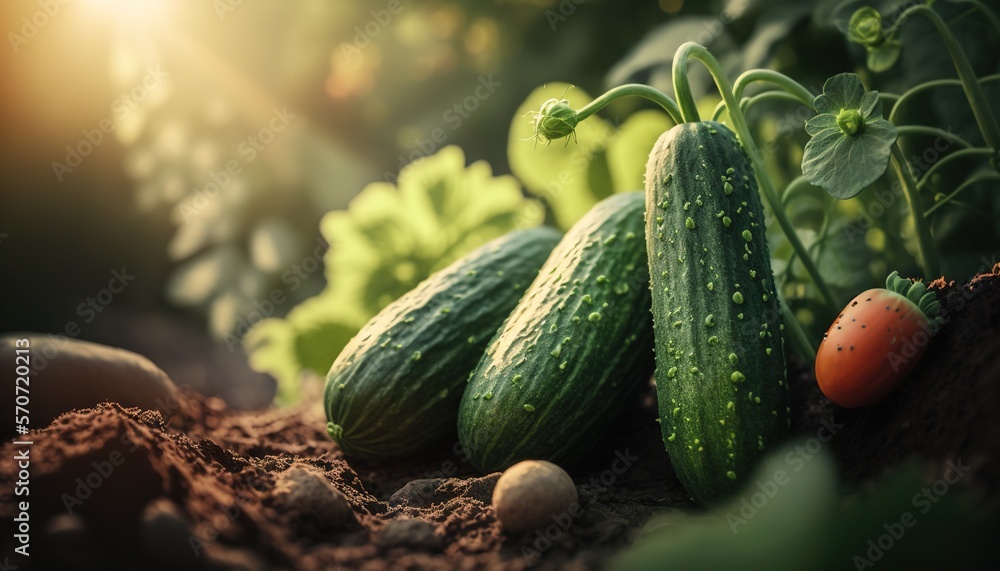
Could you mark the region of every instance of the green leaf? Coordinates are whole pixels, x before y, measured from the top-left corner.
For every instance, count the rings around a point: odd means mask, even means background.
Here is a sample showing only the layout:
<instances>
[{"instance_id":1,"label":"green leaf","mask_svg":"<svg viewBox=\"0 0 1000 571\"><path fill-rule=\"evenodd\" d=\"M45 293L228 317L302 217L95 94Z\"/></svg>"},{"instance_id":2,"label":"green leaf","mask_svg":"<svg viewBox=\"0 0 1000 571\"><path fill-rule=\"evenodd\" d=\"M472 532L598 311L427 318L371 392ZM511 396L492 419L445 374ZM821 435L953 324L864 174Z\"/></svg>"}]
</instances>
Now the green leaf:
<instances>
[{"instance_id":1,"label":"green leaf","mask_svg":"<svg viewBox=\"0 0 1000 571\"><path fill-rule=\"evenodd\" d=\"M824 86L823 93L814 100L818 115L807 121L805 127L811 138L805 147L802 162L802 172L812 185L820 186L837 199L846 199L857 195L885 172L897 132L894 126L882 117L882 106L876 91L866 92L857 76L845 73L830 78Z\"/></svg>"},{"instance_id":2,"label":"green leaf","mask_svg":"<svg viewBox=\"0 0 1000 571\"><path fill-rule=\"evenodd\" d=\"M818 114L832 113L836 114L843 109L859 108L865 91L857 75L849 73L841 73L830 78L824 83L823 92L814 99L814 105Z\"/></svg>"}]
</instances>

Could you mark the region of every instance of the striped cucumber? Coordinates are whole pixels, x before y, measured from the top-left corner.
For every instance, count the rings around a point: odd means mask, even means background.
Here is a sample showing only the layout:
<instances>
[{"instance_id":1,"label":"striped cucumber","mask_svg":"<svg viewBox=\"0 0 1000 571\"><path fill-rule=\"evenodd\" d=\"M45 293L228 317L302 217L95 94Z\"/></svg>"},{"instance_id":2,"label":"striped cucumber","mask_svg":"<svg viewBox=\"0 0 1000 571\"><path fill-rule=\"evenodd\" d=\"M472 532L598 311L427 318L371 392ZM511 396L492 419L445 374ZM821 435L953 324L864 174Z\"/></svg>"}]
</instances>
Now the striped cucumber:
<instances>
[{"instance_id":1,"label":"striped cucumber","mask_svg":"<svg viewBox=\"0 0 1000 571\"><path fill-rule=\"evenodd\" d=\"M412 456L454 434L456 411L467 379L481 357L486 346L521 297L562 235L548 226L513 232L490 242L429 277L410 292L389 305L367 323L338 356L327 375L324 398L329 434L347 454L369 459L386 460Z\"/></svg>"},{"instance_id":2,"label":"striped cucumber","mask_svg":"<svg viewBox=\"0 0 1000 571\"><path fill-rule=\"evenodd\" d=\"M614 195L600 202L568 231L497 336L492 341L473 375L461 402L458 425L460 441L469 460L483 472L502 470L524 459L546 460L561 465L572 464L609 428L617 412L636 388L650 379L654 367L647 264L643 234L644 199L641 192Z\"/></svg>"}]
</instances>

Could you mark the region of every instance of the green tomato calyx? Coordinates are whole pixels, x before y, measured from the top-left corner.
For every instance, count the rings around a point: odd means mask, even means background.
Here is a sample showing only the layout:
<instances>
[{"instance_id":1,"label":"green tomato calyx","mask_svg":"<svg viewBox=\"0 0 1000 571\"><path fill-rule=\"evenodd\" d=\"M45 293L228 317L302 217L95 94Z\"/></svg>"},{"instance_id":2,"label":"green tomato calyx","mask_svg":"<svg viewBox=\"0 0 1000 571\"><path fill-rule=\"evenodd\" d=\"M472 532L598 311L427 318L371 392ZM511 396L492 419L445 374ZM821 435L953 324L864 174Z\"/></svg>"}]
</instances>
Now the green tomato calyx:
<instances>
[{"instance_id":1,"label":"green tomato calyx","mask_svg":"<svg viewBox=\"0 0 1000 571\"><path fill-rule=\"evenodd\" d=\"M904 297L916 306L926 317L934 332L944 323L944 318L940 315L941 305L937 298L936 292L928 289L927 285L922 282L900 277L897 271L893 271L886 279L886 289Z\"/></svg>"}]
</instances>

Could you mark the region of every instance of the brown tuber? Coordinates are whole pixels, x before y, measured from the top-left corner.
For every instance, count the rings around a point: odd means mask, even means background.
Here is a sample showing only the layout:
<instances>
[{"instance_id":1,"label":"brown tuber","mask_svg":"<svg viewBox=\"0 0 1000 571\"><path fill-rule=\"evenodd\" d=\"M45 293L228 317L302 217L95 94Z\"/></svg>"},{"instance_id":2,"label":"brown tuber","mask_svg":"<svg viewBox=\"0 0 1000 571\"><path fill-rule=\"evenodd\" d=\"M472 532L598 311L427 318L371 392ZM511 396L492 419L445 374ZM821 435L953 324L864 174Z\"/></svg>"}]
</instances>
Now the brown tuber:
<instances>
[{"instance_id":1,"label":"brown tuber","mask_svg":"<svg viewBox=\"0 0 1000 571\"><path fill-rule=\"evenodd\" d=\"M514 535L533 530L550 523L563 514L575 515L579 511L577 489L569 475L560 467L547 461L525 460L507 469L500 477L493 492L492 501L497 517L505 531Z\"/></svg>"}]
</instances>

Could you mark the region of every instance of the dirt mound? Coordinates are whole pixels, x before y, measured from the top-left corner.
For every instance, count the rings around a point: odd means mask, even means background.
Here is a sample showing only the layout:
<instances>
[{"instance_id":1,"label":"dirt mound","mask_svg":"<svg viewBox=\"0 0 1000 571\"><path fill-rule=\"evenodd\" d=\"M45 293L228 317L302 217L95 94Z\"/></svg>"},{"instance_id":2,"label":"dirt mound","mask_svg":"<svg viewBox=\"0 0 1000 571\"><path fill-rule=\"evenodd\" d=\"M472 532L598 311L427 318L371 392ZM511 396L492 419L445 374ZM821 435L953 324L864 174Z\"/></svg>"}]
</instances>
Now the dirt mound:
<instances>
[{"instance_id":1,"label":"dirt mound","mask_svg":"<svg viewBox=\"0 0 1000 571\"><path fill-rule=\"evenodd\" d=\"M629 532L641 526L657 508L685 503L685 494L673 478L653 420L656 413L649 396L636 404L625 436L603 441L574 474L586 509L582 518L556 521L540 534L514 538L503 535L489 505L497 474L482 477L457 453L448 449L431 459L387 466L346 459L323 431L325 424L317 411L303 409L253 413L227 411L221 401L184 390L180 410L166 425L158 413L126 409L112 403L64 415L31 438L31 558L10 557L10 562L26 568L253 569L376 569L389 567L432 569L471 568L593 568L629 539ZM347 499L354 517L332 530L304 523L302 509L291 509L280 500L281 476L294 465L309 467L322 476ZM14 517L13 476L17 471L12 459L18 447L7 444L0 462L4 526ZM12 531L6 530L4 553L13 553Z\"/></svg>"}]
</instances>

